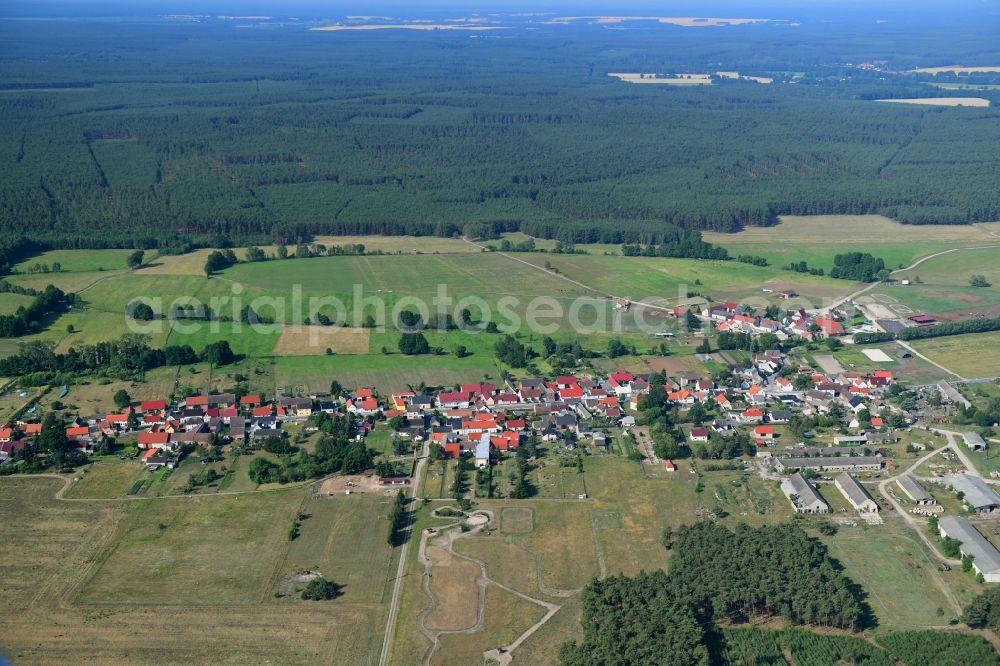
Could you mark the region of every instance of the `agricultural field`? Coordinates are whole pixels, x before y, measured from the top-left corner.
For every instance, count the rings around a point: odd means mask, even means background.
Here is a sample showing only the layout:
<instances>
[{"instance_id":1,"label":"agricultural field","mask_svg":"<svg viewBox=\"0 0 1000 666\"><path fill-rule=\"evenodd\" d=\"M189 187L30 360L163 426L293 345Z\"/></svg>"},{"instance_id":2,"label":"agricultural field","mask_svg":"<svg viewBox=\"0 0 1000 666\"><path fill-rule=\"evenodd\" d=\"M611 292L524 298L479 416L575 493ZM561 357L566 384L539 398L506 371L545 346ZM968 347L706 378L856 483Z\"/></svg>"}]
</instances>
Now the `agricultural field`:
<instances>
[{"instance_id":1,"label":"agricultural field","mask_svg":"<svg viewBox=\"0 0 1000 666\"><path fill-rule=\"evenodd\" d=\"M998 243L997 224L923 226L915 228L878 215L816 215L812 216L781 216L777 226L747 228L737 233L704 232L705 240L723 246L734 256L745 254L765 257L775 266L783 266L792 262L805 261L811 266L830 271L835 254L852 251L869 252L884 259L888 267L894 269L910 265L916 259L946 249Z\"/></svg>"},{"instance_id":2,"label":"agricultural field","mask_svg":"<svg viewBox=\"0 0 1000 666\"><path fill-rule=\"evenodd\" d=\"M933 106L940 107L986 107L990 106L990 100L978 97L929 97L925 98L897 98L874 100L878 102Z\"/></svg>"},{"instance_id":3,"label":"agricultural field","mask_svg":"<svg viewBox=\"0 0 1000 666\"><path fill-rule=\"evenodd\" d=\"M803 298L817 302L848 294L854 286L852 282L818 277L781 270L775 267L759 267L741 263L685 259L601 256L528 254L517 257L543 269L547 264L564 276L590 286L604 293L657 304L674 305L686 299L689 292L696 292L719 300L755 298L762 302L769 301L761 290L767 287L774 292L794 288Z\"/></svg>"}]
</instances>

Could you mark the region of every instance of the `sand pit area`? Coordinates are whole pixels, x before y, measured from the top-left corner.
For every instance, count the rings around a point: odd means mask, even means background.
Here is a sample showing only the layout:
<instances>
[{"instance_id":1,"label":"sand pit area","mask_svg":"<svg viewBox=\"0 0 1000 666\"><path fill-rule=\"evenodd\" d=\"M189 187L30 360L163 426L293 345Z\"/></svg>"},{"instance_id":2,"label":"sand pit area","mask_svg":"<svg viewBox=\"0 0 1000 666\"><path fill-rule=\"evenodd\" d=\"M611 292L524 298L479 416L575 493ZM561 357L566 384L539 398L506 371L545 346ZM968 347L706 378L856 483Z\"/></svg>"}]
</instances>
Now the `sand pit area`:
<instances>
[{"instance_id":1,"label":"sand pit area","mask_svg":"<svg viewBox=\"0 0 1000 666\"><path fill-rule=\"evenodd\" d=\"M862 353L869 359L872 361L882 363L893 362L892 358L882 350L877 348L875 349L861 349Z\"/></svg>"}]
</instances>

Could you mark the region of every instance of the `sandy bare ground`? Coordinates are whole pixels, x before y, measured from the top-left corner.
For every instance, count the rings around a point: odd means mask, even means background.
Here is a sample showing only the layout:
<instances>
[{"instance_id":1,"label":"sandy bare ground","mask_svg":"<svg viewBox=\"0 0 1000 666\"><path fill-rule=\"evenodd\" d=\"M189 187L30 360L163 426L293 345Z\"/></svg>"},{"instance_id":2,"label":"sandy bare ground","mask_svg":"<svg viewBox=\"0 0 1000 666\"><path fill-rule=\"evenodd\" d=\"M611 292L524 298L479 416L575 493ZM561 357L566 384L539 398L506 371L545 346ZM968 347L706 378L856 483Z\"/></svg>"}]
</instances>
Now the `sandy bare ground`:
<instances>
[{"instance_id":1,"label":"sandy bare ground","mask_svg":"<svg viewBox=\"0 0 1000 666\"><path fill-rule=\"evenodd\" d=\"M330 326L314 326L292 325L285 326L272 354L276 356L312 356L324 354L327 348L336 354L367 354L369 351L370 329Z\"/></svg>"},{"instance_id":2,"label":"sandy bare ground","mask_svg":"<svg viewBox=\"0 0 1000 666\"><path fill-rule=\"evenodd\" d=\"M344 25L327 26L309 29L313 31L363 31L396 29L413 30L450 30L481 31L510 29L506 26L464 25L460 24L411 24L378 24Z\"/></svg>"},{"instance_id":3,"label":"sandy bare ground","mask_svg":"<svg viewBox=\"0 0 1000 666\"><path fill-rule=\"evenodd\" d=\"M371 493L394 494L400 489L408 486L382 486L374 475L339 475L327 478L320 485L317 491L318 495L343 495L349 490L353 493Z\"/></svg>"},{"instance_id":4,"label":"sandy bare ground","mask_svg":"<svg viewBox=\"0 0 1000 666\"><path fill-rule=\"evenodd\" d=\"M970 97L944 97L940 98L910 98L888 99L874 100L879 102L939 106L958 107L956 106L979 107L986 107L990 106L989 100L984 98Z\"/></svg>"},{"instance_id":5,"label":"sandy bare ground","mask_svg":"<svg viewBox=\"0 0 1000 666\"><path fill-rule=\"evenodd\" d=\"M914 69L913 72L936 74L947 72L953 72L957 74L974 73L981 73L1000 72L1000 66L965 67L957 66L948 66L921 68Z\"/></svg>"},{"instance_id":6,"label":"sandy bare ground","mask_svg":"<svg viewBox=\"0 0 1000 666\"><path fill-rule=\"evenodd\" d=\"M708 27L770 22L772 19L755 18L677 17L635 16L569 16L553 18L545 23L552 24L567 24L573 21L588 20L600 24L619 24L630 21L655 21L662 24L667 24L685 27Z\"/></svg>"}]
</instances>

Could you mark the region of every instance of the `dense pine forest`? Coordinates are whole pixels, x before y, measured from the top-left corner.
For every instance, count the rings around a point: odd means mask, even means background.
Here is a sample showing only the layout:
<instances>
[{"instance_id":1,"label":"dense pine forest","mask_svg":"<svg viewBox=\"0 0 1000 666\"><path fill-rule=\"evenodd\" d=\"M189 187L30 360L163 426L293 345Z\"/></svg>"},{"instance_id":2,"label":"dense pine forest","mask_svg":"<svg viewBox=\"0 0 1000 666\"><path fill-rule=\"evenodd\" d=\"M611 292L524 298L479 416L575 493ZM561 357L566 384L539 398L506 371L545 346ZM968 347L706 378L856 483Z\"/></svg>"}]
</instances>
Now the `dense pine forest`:
<instances>
[{"instance_id":1,"label":"dense pine forest","mask_svg":"<svg viewBox=\"0 0 1000 666\"><path fill-rule=\"evenodd\" d=\"M932 75L873 72L855 64L876 59L892 72L995 54L995 16L952 40L938 25L826 22L807 17L800 22L700 29L638 24L614 30L594 25L513 24L506 30L482 33L417 31L314 32L299 24L240 30L232 22L145 20L0 21L0 225L9 243L22 236L59 247L154 247L296 240L317 233L455 235L469 227L520 231L568 242L663 243L684 230L736 231L745 225L771 225L779 214L882 213L911 224L959 224L1000 218L1000 112L994 108L938 108L874 102L880 98L974 94L1000 104L1000 90L964 91L931 86ZM608 76L608 72L711 72L723 70L773 78L773 84L718 78L709 86L633 85ZM998 84L1000 74L977 74L961 80Z\"/></svg>"}]
</instances>

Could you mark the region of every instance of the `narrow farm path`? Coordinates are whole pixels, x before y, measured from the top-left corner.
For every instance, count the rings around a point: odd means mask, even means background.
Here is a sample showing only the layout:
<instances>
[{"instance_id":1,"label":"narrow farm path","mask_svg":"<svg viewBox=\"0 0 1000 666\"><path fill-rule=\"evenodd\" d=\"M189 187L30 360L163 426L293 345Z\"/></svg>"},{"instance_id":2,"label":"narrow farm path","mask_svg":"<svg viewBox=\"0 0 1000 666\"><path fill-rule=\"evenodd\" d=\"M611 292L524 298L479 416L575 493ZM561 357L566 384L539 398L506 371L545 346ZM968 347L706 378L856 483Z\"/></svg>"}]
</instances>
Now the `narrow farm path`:
<instances>
[{"instance_id":1,"label":"narrow farm path","mask_svg":"<svg viewBox=\"0 0 1000 666\"><path fill-rule=\"evenodd\" d=\"M406 528L408 532L400 549L398 564L387 614L387 620L379 662L379 666L385 666L388 662L398 610L407 561L408 550L414 536L413 531L414 511L407 512L408 522ZM416 503L421 486L429 455L429 439L424 444L423 449L414 474L414 481L411 487L411 501Z\"/></svg>"}]
</instances>

